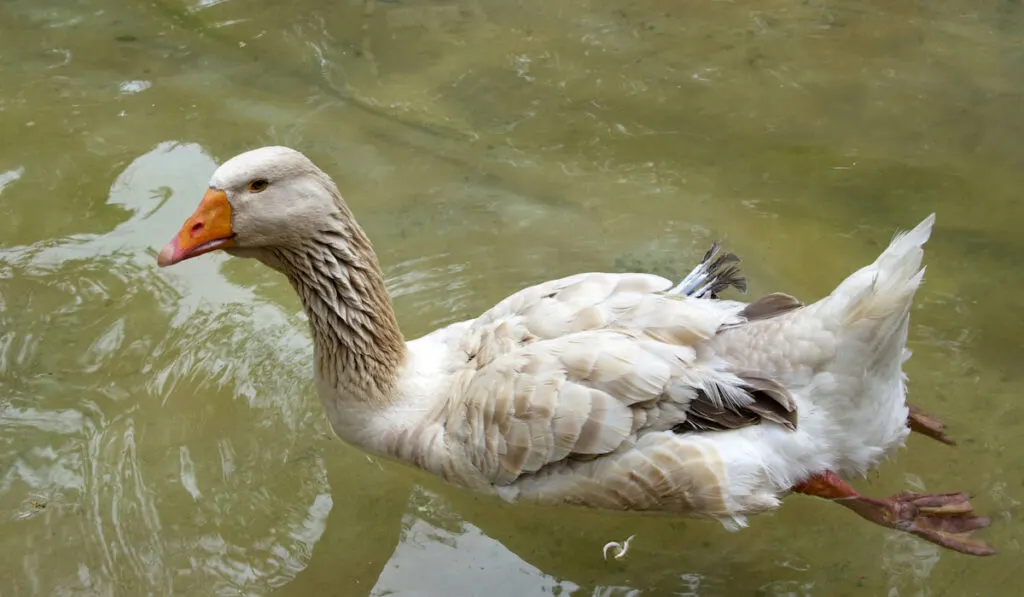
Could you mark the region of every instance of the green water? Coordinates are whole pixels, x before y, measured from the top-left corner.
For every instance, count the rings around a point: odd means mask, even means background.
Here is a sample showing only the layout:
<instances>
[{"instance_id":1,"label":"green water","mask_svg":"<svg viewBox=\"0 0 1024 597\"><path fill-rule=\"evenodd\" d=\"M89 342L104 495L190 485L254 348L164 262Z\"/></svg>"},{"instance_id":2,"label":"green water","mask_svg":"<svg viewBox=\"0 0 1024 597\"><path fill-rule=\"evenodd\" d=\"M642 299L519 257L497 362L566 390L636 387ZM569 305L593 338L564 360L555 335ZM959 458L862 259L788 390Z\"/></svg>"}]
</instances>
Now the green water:
<instances>
[{"instance_id":1,"label":"green water","mask_svg":"<svg viewBox=\"0 0 1024 597\"><path fill-rule=\"evenodd\" d=\"M688 2L667 1L177 0L9 0L0 5L0 596L55 595L704 595L1017 595L1023 578L1024 368L1022 193L1024 175L1024 7L1017 0L910 2L791 0ZM740 533L727 533L718 523L503 506L367 457L333 438L311 384L311 348L298 302L283 279L260 265L215 255L158 271L154 256L195 207L216 164L247 148L279 142L302 149L334 177L377 247L407 337L474 315L527 284L578 271L638 268L680 276L719 235L743 258L753 295L780 289L813 300L877 254L895 230L939 213L911 331L910 389L915 403L947 421L961 445L953 449L915 435L901 454L857 487L879 497L901 490L967 491L995 523L984 535L1002 551L992 559L971 559L866 523L836 505L796 495ZM601 546L637 534L626 559L605 563Z\"/></svg>"}]
</instances>

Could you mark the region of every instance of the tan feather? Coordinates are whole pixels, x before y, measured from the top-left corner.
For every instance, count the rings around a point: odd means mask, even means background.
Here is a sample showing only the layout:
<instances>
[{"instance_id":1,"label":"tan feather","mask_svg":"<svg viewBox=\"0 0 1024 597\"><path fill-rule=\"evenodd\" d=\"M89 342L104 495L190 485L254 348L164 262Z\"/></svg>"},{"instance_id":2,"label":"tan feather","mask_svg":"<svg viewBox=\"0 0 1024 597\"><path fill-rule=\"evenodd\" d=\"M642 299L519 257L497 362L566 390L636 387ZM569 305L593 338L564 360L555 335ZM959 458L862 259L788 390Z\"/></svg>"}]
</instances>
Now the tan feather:
<instances>
[{"instance_id":1,"label":"tan feather","mask_svg":"<svg viewBox=\"0 0 1024 597\"><path fill-rule=\"evenodd\" d=\"M608 319L603 311L597 307L592 305L578 311L572 318L567 327L567 333L574 333L589 330L599 329L603 327L608 323Z\"/></svg>"},{"instance_id":2,"label":"tan feather","mask_svg":"<svg viewBox=\"0 0 1024 597\"><path fill-rule=\"evenodd\" d=\"M581 430L573 451L580 454L602 454L610 452L618 447L631 431L632 415L629 409L624 405L605 393L597 390L589 390L590 406L588 417Z\"/></svg>"}]
</instances>

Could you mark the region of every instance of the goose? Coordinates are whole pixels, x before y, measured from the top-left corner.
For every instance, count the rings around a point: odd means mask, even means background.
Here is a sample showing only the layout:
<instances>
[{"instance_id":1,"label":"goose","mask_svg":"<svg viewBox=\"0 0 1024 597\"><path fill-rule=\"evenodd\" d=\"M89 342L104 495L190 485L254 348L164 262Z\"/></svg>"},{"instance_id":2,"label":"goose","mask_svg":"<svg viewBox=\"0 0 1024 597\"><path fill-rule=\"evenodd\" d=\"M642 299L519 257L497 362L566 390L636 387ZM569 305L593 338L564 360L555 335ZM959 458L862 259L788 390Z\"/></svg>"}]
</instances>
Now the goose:
<instances>
[{"instance_id":1,"label":"goose","mask_svg":"<svg viewBox=\"0 0 1024 597\"><path fill-rule=\"evenodd\" d=\"M273 145L241 153L218 166L197 209L156 257L161 268L217 250L257 260L286 276L307 314L314 347L314 384L335 434L357 448L431 472L450 483L506 500L710 518L733 530L747 526L749 516L776 510L786 496L796 493L832 500L867 520L967 555L990 555L996 551L972 532L989 525L963 493L929 494L904 492L884 499L859 494L846 479L865 475L901 448L912 430L952 444L941 422L905 402L908 323L913 297L923 279L922 252L934 224L934 213L910 231L898 234L876 260L847 277L827 296L808 305L787 294L773 293L749 303L719 297L729 286L743 288L734 255L713 249L681 283L646 273L583 273L540 283L515 292L479 316L407 341L402 335L375 252L332 179L298 150Z\"/></svg>"}]
</instances>

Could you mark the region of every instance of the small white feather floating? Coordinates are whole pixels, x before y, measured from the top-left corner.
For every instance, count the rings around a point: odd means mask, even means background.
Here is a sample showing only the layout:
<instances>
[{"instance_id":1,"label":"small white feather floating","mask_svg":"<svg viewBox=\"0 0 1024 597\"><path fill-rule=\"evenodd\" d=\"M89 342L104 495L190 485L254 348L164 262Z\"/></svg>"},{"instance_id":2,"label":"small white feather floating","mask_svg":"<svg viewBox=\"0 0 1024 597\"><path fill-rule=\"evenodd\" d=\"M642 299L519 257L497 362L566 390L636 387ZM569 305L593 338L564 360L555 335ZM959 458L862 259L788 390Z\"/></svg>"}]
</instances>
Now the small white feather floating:
<instances>
[{"instance_id":1,"label":"small white feather floating","mask_svg":"<svg viewBox=\"0 0 1024 597\"><path fill-rule=\"evenodd\" d=\"M607 561L608 554L609 550L613 548L617 551L613 554L614 559L621 559L626 555L629 549L631 542L635 537L635 535L631 535L622 543L614 541L606 543L603 548L603 552L604 560Z\"/></svg>"}]
</instances>

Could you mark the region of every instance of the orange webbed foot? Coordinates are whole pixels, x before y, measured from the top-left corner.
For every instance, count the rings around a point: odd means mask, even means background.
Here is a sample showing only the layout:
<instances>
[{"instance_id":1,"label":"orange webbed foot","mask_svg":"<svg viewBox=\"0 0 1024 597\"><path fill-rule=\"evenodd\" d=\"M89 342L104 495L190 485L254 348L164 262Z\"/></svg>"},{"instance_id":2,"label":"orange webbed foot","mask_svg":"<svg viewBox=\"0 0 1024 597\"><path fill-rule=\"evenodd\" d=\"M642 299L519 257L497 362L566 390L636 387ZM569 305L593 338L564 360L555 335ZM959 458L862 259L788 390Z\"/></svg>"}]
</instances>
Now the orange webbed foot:
<instances>
[{"instance_id":1,"label":"orange webbed foot","mask_svg":"<svg viewBox=\"0 0 1024 597\"><path fill-rule=\"evenodd\" d=\"M989 518L976 515L967 495L963 493L933 494L901 493L886 499L871 498L861 495L832 471L813 476L792 489L797 492L829 499L855 512L863 518L885 527L911 534L945 548L974 556L987 556L997 552L984 541L971 537L972 532L990 526Z\"/></svg>"},{"instance_id":2,"label":"orange webbed foot","mask_svg":"<svg viewBox=\"0 0 1024 597\"><path fill-rule=\"evenodd\" d=\"M908 425L912 431L917 432L949 445L956 445L956 441L954 440L945 433L945 424L939 420L925 413L916 407L908 404L909 411L908 420Z\"/></svg>"}]
</instances>

